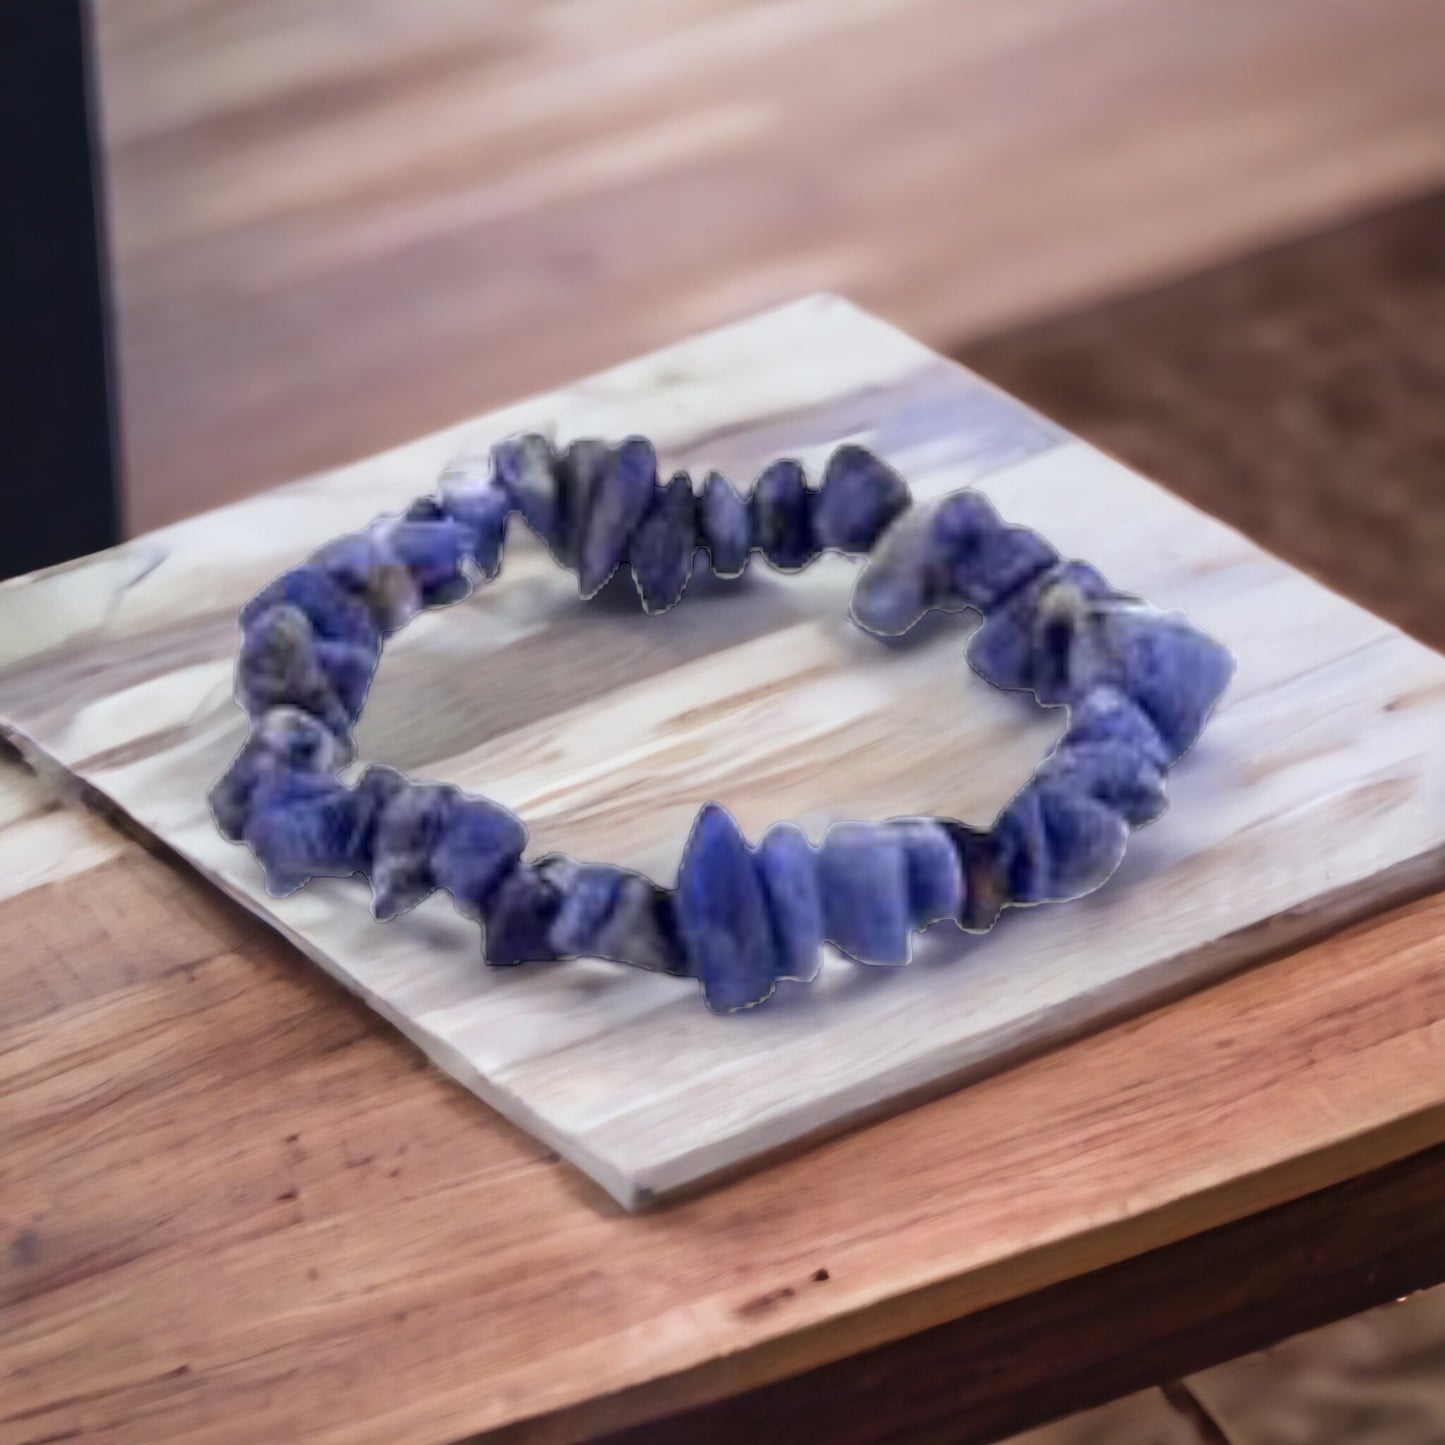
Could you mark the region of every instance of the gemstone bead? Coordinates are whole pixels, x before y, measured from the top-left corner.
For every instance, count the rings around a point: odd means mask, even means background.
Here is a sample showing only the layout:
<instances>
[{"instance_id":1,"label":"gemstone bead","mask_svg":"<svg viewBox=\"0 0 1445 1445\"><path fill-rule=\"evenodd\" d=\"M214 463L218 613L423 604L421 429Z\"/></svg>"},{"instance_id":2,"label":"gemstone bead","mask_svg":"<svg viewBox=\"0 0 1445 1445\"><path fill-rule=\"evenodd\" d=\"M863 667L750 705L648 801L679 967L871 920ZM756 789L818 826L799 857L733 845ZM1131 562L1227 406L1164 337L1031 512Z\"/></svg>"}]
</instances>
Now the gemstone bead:
<instances>
[{"instance_id":1,"label":"gemstone bead","mask_svg":"<svg viewBox=\"0 0 1445 1445\"><path fill-rule=\"evenodd\" d=\"M845 822L830 827L818 851L818 872L822 901L825 936L843 951L863 963L899 965L909 962L910 905L907 864L903 844L898 832L884 824Z\"/></svg>"},{"instance_id":2,"label":"gemstone bead","mask_svg":"<svg viewBox=\"0 0 1445 1445\"><path fill-rule=\"evenodd\" d=\"M243 640L237 674L237 694L251 716L258 716L278 705L289 704L317 717L329 731L347 737L355 714L346 700L356 698L358 666L347 663L359 650L347 644L319 642L306 616L290 603L274 606L251 621ZM337 673L346 697L339 693L329 674ZM374 661L374 653L361 655Z\"/></svg>"},{"instance_id":3,"label":"gemstone bead","mask_svg":"<svg viewBox=\"0 0 1445 1445\"><path fill-rule=\"evenodd\" d=\"M697 544L696 504L688 474L679 472L668 485L658 491L650 510L631 539L630 558L634 581L646 612L659 613L674 605L681 598L689 579Z\"/></svg>"},{"instance_id":4,"label":"gemstone bead","mask_svg":"<svg viewBox=\"0 0 1445 1445\"><path fill-rule=\"evenodd\" d=\"M575 569L579 567L587 520L595 499L614 474L614 459L611 449L598 439L582 438L574 441L565 449L557 463L557 510L554 529L549 545L555 558L564 566Z\"/></svg>"},{"instance_id":5,"label":"gemstone bead","mask_svg":"<svg viewBox=\"0 0 1445 1445\"><path fill-rule=\"evenodd\" d=\"M938 593L950 607L965 605L989 612L1059 561L1057 551L1033 530L1005 524L987 499L977 492L965 491L941 499L935 516L934 531L939 553Z\"/></svg>"},{"instance_id":6,"label":"gemstone bead","mask_svg":"<svg viewBox=\"0 0 1445 1445\"><path fill-rule=\"evenodd\" d=\"M362 601L379 631L384 633L396 630L410 620L422 606L421 593L410 571L388 542L381 528L374 526L365 532L338 538L319 549L310 560Z\"/></svg>"},{"instance_id":7,"label":"gemstone bead","mask_svg":"<svg viewBox=\"0 0 1445 1445\"><path fill-rule=\"evenodd\" d=\"M1162 770L1170 763L1170 751L1149 718L1135 702L1117 687L1104 683L1088 690L1071 705L1069 726L1063 742L1074 745L1099 742L1118 743L1131 752L1150 761Z\"/></svg>"},{"instance_id":8,"label":"gemstone bead","mask_svg":"<svg viewBox=\"0 0 1445 1445\"><path fill-rule=\"evenodd\" d=\"M996 828L981 828L948 819L938 819L938 824L947 835L959 859L961 878L961 898L956 917L961 927L971 932L986 932L994 925L1002 909L1009 900L1005 844Z\"/></svg>"},{"instance_id":9,"label":"gemstone bead","mask_svg":"<svg viewBox=\"0 0 1445 1445\"><path fill-rule=\"evenodd\" d=\"M278 605L290 605L303 614L319 638L372 647L378 642L378 629L366 602L344 586L321 567L308 563L291 569L269 584L241 609L240 620L243 632L249 630L258 619Z\"/></svg>"},{"instance_id":10,"label":"gemstone bead","mask_svg":"<svg viewBox=\"0 0 1445 1445\"><path fill-rule=\"evenodd\" d=\"M614 959L653 971L672 973L686 972L686 965L668 893L637 873L624 873L618 887L612 909L596 931L591 950L596 956Z\"/></svg>"},{"instance_id":11,"label":"gemstone bead","mask_svg":"<svg viewBox=\"0 0 1445 1445\"><path fill-rule=\"evenodd\" d=\"M1129 832L1128 824L1117 811L1054 778L1038 779L1037 789L1047 842L1047 897L1054 902L1080 897L1101 885L1113 873L1124 856Z\"/></svg>"},{"instance_id":12,"label":"gemstone bead","mask_svg":"<svg viewBox=\"0 0 1445 1445\"><path fill-rule=\"evenodd\" d=\"M1120 614L1106 637L1114 661L1113 678L1151 720L1173 763L1193 744L1234 673L1235 661L1226 649L1178 616L1141 610Z\"/></svg>"},{"instance_id":13,"label":"gemstone bead","mask_svg":"<svg viewBox=\"0 0 1445 1445\"><path fill-rule=\"evenodd\" d=\"M751 515L747 502L719 472L707 473L698 506L700 540L708 551L711 568L719 577L730 577L742 573L746 568L753 540Z\"/></svg>"},{"instance_id":14,"label":"gemstone bead","mask_svg":"<svg viewBox=\"0 0 1445 1445\"><path fill-rule=\"evenodd\" d=\"M1080 622L1087 616L1089 604L1117 596L1102 576L1086 563L1067 562L1034 579L990 614L970 640L967 657L974 670L993 685L1005 689L1040 689L1040 701L1060 701L1068 690L1071 651Z\"/></svg>"},{"instance_id":15,"label":"gemstone bead","mask_svg":"<svg viewBox=\"0 0 1445 1445\"><path fill-rule=\"evenodd\" d=\"M506 491L492 479L478 479L465 475L442 479L439 489L439 497L443 511L465 529L468 539L468 549L482 575L488 579L494 578L500 567L507 518L512 508L512 501Z\"/></svg>"},{"instance_id":16,"label":"gemstone bead","mask_svg":"<svg viewBox=\"0 0 1445 1445\"><path fill-rule=\"evenodd\" d=\"M850 603L851 616L863 628L879 636L899 636L911 629L931 606L931 574L936 565L936 540L933 533L933 508L918 505L903 513L886 529L855 582Z\"/></svg>"},{"instance_id":17,"label":"gemstone bead","mask_svg":"<svg viewBox=\"0 0 1445 1445\"><path fill-rule=\"evenodd\" d=\"M890 468L865 447L849 444L838 447L828 459L820 489L812 504L812 528L817 547L849 553L867 553L891 522L908 507L910 496L906 483Z\"/></svg>"},{"instance_id":18,"label":"gemstone bead","mask_svg":"<svg viewBox=\"0 0 1445 1445\"><path fill-rule=\"evenodd\" d=\"M560 888L560 906L549 931L549 944L558 957L572 957L592 953L599 933L614 908L620 888L622 870L605 864L581 864L569 869L566 881Z\"/></svg>"},{"instance_id":19,"label":"gemstone bead","mask_svg":"<svg viewBox=\"0 0 1445 1445\"><path fill-rule=\"evenodd\" d=\"M469 553L470 537L465 527L445 516L422 519L402 518L383 526L380 530L386 544L411 574L424 606L435 606L458 600L470 590L470 581L462 567Z\"/></svg>"},{"instance_id":20,"label":"gemstone bead","mask_svg":"<svg viewBox=\"0 0 1445 1445\"><path fill-rule=\"evenodd\" d=\"M279 897L289 893L315 876L346 876L366 870L372 817L370 800L328 775L309 773L276 773L261 781L253 797L242 836L263 867L268 892Z\"/></svg>"},{"instance_id":21,"label":"gemstone bead","mask_svg":"<svg viewBox=\"0 0 1445 1445\"><path fill-rule=\"evenodd\" d=\"M992 830L998 849L998 867L1006 902L1033 905L1046 899L1049 883L1048 847L1038 789L1025 787L1001 810Z\"/></svg>"},{"instance_id":22,"label":"gemstone bead","mask_svg":"<svg viewBox=\"0 0 1445 1445\"><path fill-rule=\"evenodd\" d=\"M536 535L555 552L560 530L558 470L558 459L549 441L543 436L533 433L505 439L495 444L492 454L495 481L510 498L513 506Z\"/></svg>"},{"instance_id":23,"label":"gemstone bead","mask_svg":"<svg viewBox=\"0 0 1445 1445\"><path fill-rule=\"evenodd\" d=\"M1076 741L1068 734L1056 750L1041 766L1036 776L1056 782L1108 806L1134 828L1160 817L1167 807L1163 772L1150 758L1120 741Z\"/></svg>"},{"instance_id":24,"label":"gemstone bead","mask_svg":"<svg viewBox=\"0 0 1445 1445\"><path fill-rule=\"evenodd\" d=\"M771 464L758 476L750 496L753 530L761 550L771 565L781 570L797 570L806 565L816 553L811 530L812 493L808 489L802 465L792 459L782 459Z\"/></svg>"},{"instance_id":25,"label":"gemstone bead","mask_svg":"<svg viewBox=\"0 0 1445 1445\"><path fill-rule=\"evenodd\" d=\"M410 784L390 797L380 811L374 835L371 874L374 915L380 919L390 919L418 904L438 887L432 864L433 852L443 837L447 818L461 800L456 788L438 784Z\"/></svg>"},{"instance_id":26,"label":"gemstone bead","mask_svg":"<svg viewBox=\"0 0 1445 1445\"><path fill-rule=\"evenodd\" d=\"M751 851L730 814L711 802L700 810L684 849L674 901L678 933L691 969L702 981L705 1000L714 1011L727 1012L759 1003L773 992L779 961L763 886Z\"/></svg>"},{"instance_id":27,"label":"gemstone bead","mask_svg":"<svg viewBox=\"0 0 1445 1445\"><path fill-rule=\"evenodd\" d=\"M484 950L487 963L495 967L506 967L528 962L553 961L556 957L549 940L550 931L560 906L560 897L555 886L533 865L523 864L506 875L489 901L484 920Z\"/></svg>"},{"instance_id":28,"label":"gemstone bead","mask_svg":"<svg viewBox=\"0 0 1445 1445\"><path fill-rule=\"evenodd\" d=\"M505 875L518 863L528 836L520 820L513 813L485 799L462 795L445 811L431 855L431 871L437 885L452 895L458 910L468 917L479 920L484 916L486 905Z\"/></svg>"},{"instance_id":29,"label":"gemstone bead","mask_svg":"<svg viewBox=\"0 0 1445 1445\"><path fill-rule=\"evenodd\" d=\"M657 484L657 462L651 442L636 436L621 442L596 480L586 504L578 564L581 595L587 599L599 591L628 553L629 543L639 523L653 505Z\"/></svg>"},{"instance_id":30,"label":"gemstone bead","mask_svg":"<svg viewBox=\"0 0 1445 1445\"><path fill-rule=\"evenodd\" d=\"M257 784L279 772L330 773L348 758L350 750L317 719L300 709L283 705L266 711L228 769L209 790L208 801L213 816L223 835L232 841L240 841Z\"/></svg>"},{"instance_id":31,"label":"gemstone bead","mask_svg":"<svg viewBox=\"0 0 1445 1445\"><path fill-rule=\"evenodd\" d=\"M763 835L756 853L756 863L760 874L778 953L777 976L797 980L809 980L817 973L824 931L816 852L799 826L787 822L774 825Z\"/></svg>"},{"instance_id":32,"label":"gemstone bead","mask_svg":"<svg viewBox=\"0 0 1445 1445\"><path fill-rule=\"evenodd\" d=\"M945 830L934 820L927 818L894 819L892 826L902 846L905 861L910 919L915 930L939 920L958 917L963 904L964 881L959 855Z\"/></svg>"}]
</instances>

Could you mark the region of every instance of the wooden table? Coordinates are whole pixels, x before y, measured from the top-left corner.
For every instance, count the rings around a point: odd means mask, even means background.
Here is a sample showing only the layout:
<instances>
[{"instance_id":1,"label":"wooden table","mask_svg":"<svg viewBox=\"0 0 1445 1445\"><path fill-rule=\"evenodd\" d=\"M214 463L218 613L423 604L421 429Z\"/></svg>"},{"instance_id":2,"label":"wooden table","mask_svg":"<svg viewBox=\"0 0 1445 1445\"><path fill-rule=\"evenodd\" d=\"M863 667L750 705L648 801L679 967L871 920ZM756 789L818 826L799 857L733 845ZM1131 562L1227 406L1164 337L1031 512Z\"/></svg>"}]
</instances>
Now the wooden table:
<instances>
[{"instance_id":1,"label":"wooden table","mask_svg":"<svg viewBox=\"0 0 1445 1445\"><path fill-rule=\"evenodd\" d=\"M150 1441L777 1440L982 1442L1445 1278L1445 895L1438 895L695 1200L628 1218L537 1144L490 1116L265 927L105 819L51 796L8 754L0 760L0 1244L0 1442ZM1170 355L1159 317L1207 314L1231 335L1226 296L1260 311L1247 279L1341 251L1333 241L969 355L1031 398L1049 390L1060 355L1096 380L1093 394L1053 385L1062 419L1128 449L1129 435L1109 434L1108 382ZM1197 456L1186 420L1225 388L1195 373L1189 410L1152 397L1150 446ZM1395 337L1424 393L1428 375L1421 331ZM1292 353L1299 387L1329 348L1300 343ZM1362 497L1347 498L1335 543L1358 533ZM1284 436L1255 409L1255 452ZM1376 294L1399 299L1403 282L1385 267ZM1375 222L1397 237L1421 218Z\"/></svg>"},{"instance_id":2,"label":"wooden table","mask_svg":"<svg viewBox=\"0 0 1445 1445\"><path fill-rule=\"evenodd\" d=\"M982 1441L1445 1278L1445 896L1430 898L1149 1015L679 1206L629 1218L533 1141L491 1116L273 934L184 870L77 807L60 805L8 757L3 766L3 1130L5 1246L0 1440L404 1441L621 1439ZM1124 1201L1139 1216L1127 1231L1109 1226Z\"/></svg>"}]
</instances>

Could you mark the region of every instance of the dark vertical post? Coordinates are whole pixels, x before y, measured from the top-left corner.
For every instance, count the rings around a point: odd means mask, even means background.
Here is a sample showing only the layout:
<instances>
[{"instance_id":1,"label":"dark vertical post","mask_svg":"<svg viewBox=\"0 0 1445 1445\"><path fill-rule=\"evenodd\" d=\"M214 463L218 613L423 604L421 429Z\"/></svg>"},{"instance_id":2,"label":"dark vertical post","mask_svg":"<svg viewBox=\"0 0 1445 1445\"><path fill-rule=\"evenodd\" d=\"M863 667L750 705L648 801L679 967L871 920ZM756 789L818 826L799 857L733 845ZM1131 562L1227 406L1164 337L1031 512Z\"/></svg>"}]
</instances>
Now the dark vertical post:
<instances>
[{"instance_id":1,"label":"dark vertical post","mask_svg":"<svg viewBox=\"0 0 1445 1445\"><path fill-rule=\"evenodd\" d=\"M0 0L0 578L86 554L119 540L118 464L108 360L109 291L98 134L86 0Z\"/></svg>"}]
</instances>

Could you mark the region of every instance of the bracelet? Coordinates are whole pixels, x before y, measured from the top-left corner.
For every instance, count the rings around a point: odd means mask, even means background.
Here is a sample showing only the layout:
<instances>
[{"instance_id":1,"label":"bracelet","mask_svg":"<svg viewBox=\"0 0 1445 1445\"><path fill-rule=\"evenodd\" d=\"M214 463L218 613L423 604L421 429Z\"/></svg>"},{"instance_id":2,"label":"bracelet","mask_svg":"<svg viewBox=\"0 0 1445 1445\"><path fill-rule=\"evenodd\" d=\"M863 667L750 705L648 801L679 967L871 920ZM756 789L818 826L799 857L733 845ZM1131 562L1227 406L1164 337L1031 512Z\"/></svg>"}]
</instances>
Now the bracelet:
<instances>
[{"instance_id":1,"label":"bracelet","mask_svg":"<svg viewBox=\"0 0 1445 1445\"><path fill-rule=\"evenodd\" d=\"M375 917L389 920L442 888L462 914L483 924L485 961L494 966L592 956L699 979L709 1008L725 1013L767 1000L779 980L811 981L825 941L864 964L906 965L913 931L947 917L971 933L989 930L1005 907L1074 899L1099 887L1121 862L1129 832L1164 812L1164 773L1192 745L1234 672L1234 658L1177 612L1164 613L1112 588L1093 567L1060 557L1034 530L1010 525L973 489L915 506L899 475L860 445L838 446L814 490L797 460L770 463L745 499L716 471L696 491L684 471L662 485L648 440L577 440L558 453L544 437L528 434L495 444L485 473L463 466L444 472L436 493L327 545L271 583L244 607L236 692L253 732L208 797L221 833L252 849L271 895L284 896L313 877L367 875ZM1060 742L988 828L930 816L833 824L816 847L796 824L775 824L753 848L720 805L703 805L686 840L675 890L627 869L554 854L524 862L527 833L517 816L489 800L372 765L350 784L338 772L353 759L352 735L386 636L423 608L447 605L499 572L508 517L518 512L590 599L625 562L649 614L668 610L685 591L699 546L719 576L740 575L755 550L781 571L798 571L827 550L868 557L851 594L853 620L876 635L902 635L931 609L983 613L966 657L986 681L1069 709Z\"/></svg>"}]
</instances>

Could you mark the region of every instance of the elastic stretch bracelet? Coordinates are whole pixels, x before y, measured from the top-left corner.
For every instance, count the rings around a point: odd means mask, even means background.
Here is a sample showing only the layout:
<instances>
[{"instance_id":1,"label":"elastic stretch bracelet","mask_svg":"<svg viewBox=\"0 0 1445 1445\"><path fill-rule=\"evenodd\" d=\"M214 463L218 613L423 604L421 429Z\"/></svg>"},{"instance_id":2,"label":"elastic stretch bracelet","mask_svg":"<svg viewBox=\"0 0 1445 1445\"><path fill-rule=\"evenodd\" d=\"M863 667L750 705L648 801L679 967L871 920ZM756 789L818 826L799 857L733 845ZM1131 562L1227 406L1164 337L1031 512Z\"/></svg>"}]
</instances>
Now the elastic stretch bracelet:
<instances>
[{"instance_id":1,"label":"elastic stretch bracelet","mask_svg":"<svg viewBox=\"0 0 1445 1445\"><path fill-rule=\"evenodd\" d=\"M907 964L913 932L945 918L974 933L990 929L1005 906L1074 899L1099 887L1121 862L1129 832L1163 813L1165 772L1194 742L1235 669L1231 655L1177 612L1162 613L1114 589L1088 564L1065 560L1035 531L1005 524L982 494L968 489L916 506L904 481L868 450L850 443L834 450L816 490L791 458L769 464L745 499L715 471L696 492L686 472L660 484L654 447L645 439L575 441L559 454L545 438L527 434L494 445L485 474L463 467L443 474L436 494L327 545L271 583L244 608L236 694L252 723L251 736L208 796L220 831L252 849L272 895L286 895L314 876L367 875L376 918L394 918L441 887L483 929L485 961L495 966L592 956L699 979L707 1005L722 1013L763 1002L781 979L812 980L825 940L863 964ZM553 854L525 861L526 831L518 817L487 799L371 765L351 784L340 777L384 639L422 608L450 604L499 571L508 517L518 512L590 599L625 562L648 613L664 612L682 597L699 546L719 576L740 575L755 551L781 571L798 571L826 551L869 556L852 592L852 617L876 635L902 635L930 609L982 612L966 656L986 681L1068 709L1067 727L1054 750L987 828L931 816L833 824L816 846L796 824L777 823L752 848L723 807L706 803L689 833L674 890L633 871Z\"/></svg>"}]
</instances>

